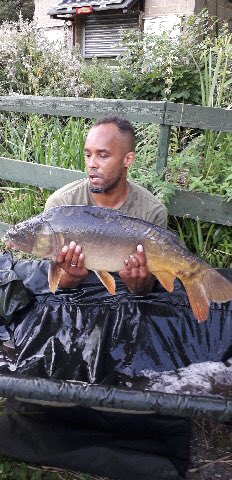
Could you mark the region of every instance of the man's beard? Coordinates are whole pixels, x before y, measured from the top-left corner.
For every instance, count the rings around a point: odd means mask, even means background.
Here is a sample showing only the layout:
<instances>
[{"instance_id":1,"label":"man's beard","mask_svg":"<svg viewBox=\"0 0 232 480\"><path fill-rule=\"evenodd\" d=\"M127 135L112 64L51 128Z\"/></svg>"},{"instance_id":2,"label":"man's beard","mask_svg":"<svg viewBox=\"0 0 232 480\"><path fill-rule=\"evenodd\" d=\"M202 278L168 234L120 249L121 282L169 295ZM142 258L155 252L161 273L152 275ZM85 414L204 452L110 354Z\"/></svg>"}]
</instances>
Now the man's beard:
<instances>
[{"instance_id":1,"label":"man's beard","mask_svg":"<svg viewBox=\"0 0 232 480\"><path fill-rule=\"evenodd\" d=\"M103 193L108 190L103 187L99 187L91 186L90 184L90 192L93 193L97 193L97 194Z\"/></svg>"},{"instance_id":2,"label":"man's beard","mask_svg":"<svg viewBox=\"0 0 232 480\"><path fill-rule=\"evenodd\" d=\"M117 175L119 176L111 183L107 185L101 186L97 186L91 185L91 182L89 185L90 192L93 193L99 194L108 192L112 190L120 183L122 179L121 175Z\"/></svg>"}]
</instances>

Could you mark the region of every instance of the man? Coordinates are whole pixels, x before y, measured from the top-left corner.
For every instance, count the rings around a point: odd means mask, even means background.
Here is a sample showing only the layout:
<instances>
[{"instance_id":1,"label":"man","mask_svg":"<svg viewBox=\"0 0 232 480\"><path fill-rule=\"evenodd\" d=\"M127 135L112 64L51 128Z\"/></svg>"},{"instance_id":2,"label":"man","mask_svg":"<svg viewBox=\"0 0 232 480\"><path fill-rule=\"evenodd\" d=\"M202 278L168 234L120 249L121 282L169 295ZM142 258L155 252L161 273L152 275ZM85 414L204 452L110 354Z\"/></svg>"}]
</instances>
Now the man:
<instances>
[{"instance_id":1,"label":"man","mask_svg":"<svg viewBox=\"0 0 232 480\"><path fill-rule=\"evenodd\" d=\"M87 174L87 179L74 182L61 188L51 195L46 203L45 208L61 205L95 205L119 210L128 215L146 220L166 228L167 224L167 213L165 208L158 199L145 189L127 180L127 171L135 159L135 135L132 125L125 119L118 117L107 117L97 121L88 133L85 145L85 159ZM119 274L131 293L144 294L148 293L152 290L154 279L152 275L147 269L146 258L142 245L138 245L136 251L125 260L125 268ZM59 285L62 288L77 287L88 274L88 270L85 268L84 257L81 246L71 242L68 246L64 246L57 258L58 265L62 268L63 272Z\"/></svg>"}]
</instances>

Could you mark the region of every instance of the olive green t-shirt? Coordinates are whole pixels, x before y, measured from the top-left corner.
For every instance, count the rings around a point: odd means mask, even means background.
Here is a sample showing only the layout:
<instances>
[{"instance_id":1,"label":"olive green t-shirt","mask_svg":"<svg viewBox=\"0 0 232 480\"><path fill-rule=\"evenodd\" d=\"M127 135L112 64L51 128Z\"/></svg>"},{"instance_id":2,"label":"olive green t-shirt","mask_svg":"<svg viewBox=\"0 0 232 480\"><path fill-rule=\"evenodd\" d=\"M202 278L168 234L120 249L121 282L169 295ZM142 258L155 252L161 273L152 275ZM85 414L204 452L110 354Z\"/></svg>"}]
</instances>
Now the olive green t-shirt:
<instances>
[{"instance_id":1,"label":"olive green t-shirt","mask_svg":"<svg viewBox=\"0 0 232 480\"><path fill-rule=\"evenodd\" d=\"M161 203L157 197L143 187L133 182L129 181L128 182L130 188L128 196L126 200L118 210L127 215L144 220L164 228L167 228L167 212L165 206ZM64 186L53 193L48 199L45 205L45 209L57 206L66 205L83 205L94 206L95 204L90 192L88 179L78 180Z\"/></svg>"}]
</instances>

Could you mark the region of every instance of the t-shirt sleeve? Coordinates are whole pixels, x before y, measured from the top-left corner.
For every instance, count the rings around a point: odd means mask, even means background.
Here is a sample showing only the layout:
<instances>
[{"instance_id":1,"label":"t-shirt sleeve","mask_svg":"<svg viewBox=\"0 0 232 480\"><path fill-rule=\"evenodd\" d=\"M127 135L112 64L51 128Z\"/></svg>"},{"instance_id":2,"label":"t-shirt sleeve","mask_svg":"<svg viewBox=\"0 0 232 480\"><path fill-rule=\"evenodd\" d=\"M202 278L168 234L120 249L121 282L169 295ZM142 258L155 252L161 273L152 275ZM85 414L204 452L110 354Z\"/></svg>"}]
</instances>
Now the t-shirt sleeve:
<instances>
[{"instance_id":1,"label":"t-shirt sleeve","mask_svg":"<svg viewBox=\"0 0 232 480\"><path fill-rule=\"evenodd\" d=\"M149 222L154 224L163 228L167 228L167 222L168 218L167 211L166 207L162 204L160 203L161 204L157 205L152 209L151 210L149 215L147 219Z\"/></svg>"},{"instance_id":2,"label":"t-shirt sleeve","mask_svg":"<svg viewBox=\"0 0 232 480\"><path fill-rule=\"evenodd\" d=\"M61 199L62 198L55 193L57 192L54 192L47 200L45 204L45 210L46 210L53 207L64 205L66 203Z\"/></svg>"}]
</instances>

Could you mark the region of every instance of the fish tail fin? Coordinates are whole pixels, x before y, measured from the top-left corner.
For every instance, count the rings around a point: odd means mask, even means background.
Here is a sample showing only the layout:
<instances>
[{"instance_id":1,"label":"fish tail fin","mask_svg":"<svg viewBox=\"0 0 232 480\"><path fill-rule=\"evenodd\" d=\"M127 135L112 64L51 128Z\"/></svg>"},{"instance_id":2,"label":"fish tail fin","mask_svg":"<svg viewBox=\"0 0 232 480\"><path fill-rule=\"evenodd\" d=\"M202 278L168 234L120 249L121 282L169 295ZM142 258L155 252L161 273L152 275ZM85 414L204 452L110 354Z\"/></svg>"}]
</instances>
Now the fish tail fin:
<instances>
[{"instance_id":1,"label":"fish tail fin","mask_svg":"<svg viewBox=\"0 0 232 480\"><path fill-rule=\"evenodd\" d=\"M103 271L98 271L94 270L95 273L99 279L109 292L110 293L113 295L115 295L116 291L116 287L114 278L109 272Z\"/></svg>"},{"instance_id":2,"label":"fish tail fin","mask_svg":"<svg viewBox=\"0 0 232 480\"><path fill-rule=\"evenodd\" d=\"M232 284L226 279L218 272L212 268L207 265L201 274L196 277L191 281L186 280L182 280L184 286L186 290L189 300L192 309L195 317L199 322L206 320L208 316L210 301L218 302L219 303L228 301L232 299Z\"/></svg>"},{"instance_id":3,"label":"fish tail fin","mask_svg":"<svg viewBox=\"0 0 232 480\"><path fill-rule=\"evenodd\" d=\"M202 281L207 294L210 301L219 302L217 303L226 302L232 300L232 283L228 280L216 270L208 266L205 270Z\"/></svg>"},{"instance_id":4,"label":"fish tail fin","mask_svg":"<svg viewBox=\"0 0 232 480\"><path fill-rule=\"evenodd\" d=\"M61 277L62 271L61 269L56 262L52 261L51 261L49 265L48 274L48 280L50 291L54 294L57 288Z\"/></svg>"}]
</instances>

